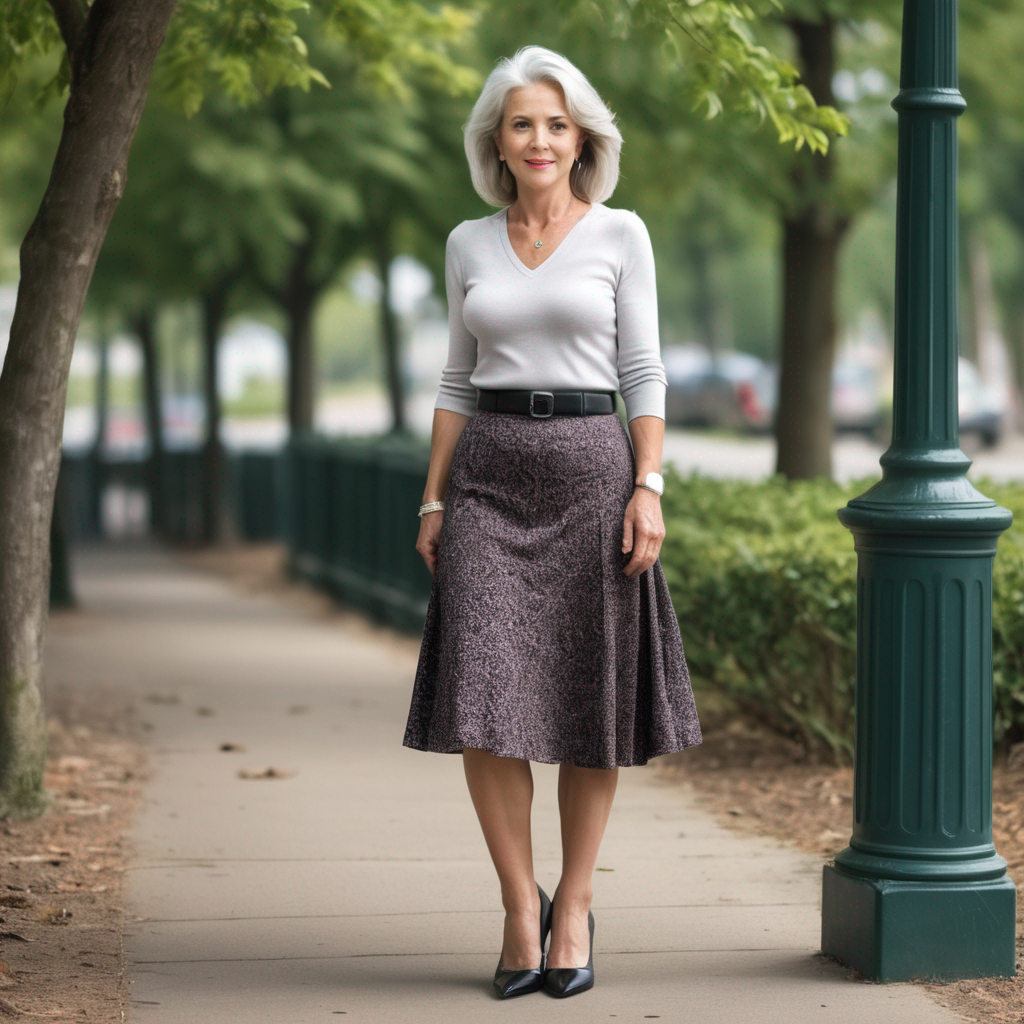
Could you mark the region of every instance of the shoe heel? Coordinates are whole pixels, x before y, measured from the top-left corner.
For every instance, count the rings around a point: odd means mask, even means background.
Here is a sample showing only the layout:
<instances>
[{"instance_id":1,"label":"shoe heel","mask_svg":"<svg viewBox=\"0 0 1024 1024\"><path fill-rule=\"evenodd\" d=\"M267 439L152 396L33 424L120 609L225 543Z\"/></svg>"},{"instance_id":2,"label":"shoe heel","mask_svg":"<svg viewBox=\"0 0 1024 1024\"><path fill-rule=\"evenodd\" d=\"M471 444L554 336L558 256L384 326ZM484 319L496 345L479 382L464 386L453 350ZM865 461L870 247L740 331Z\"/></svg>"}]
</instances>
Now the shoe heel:
<instances>
[{"instance_id":1,"label":"shoe heel","mask_svg":"<svg viewBox=\"0 0 1024 1024\"><path fill-rule=\"evenodd\" d=\"M587 965L582 968L547 968L543 974L543 988L555 997L563 998L589 990L593 987L595 979L593 965L593 941L595 926L595 921L592 911L588 911L588 927L590 939L590 947Z\"/></svg>"},{"instance_id":2,"label":"shoe heel","mask_svg":"<svg viewBox=\"0 0 1024 1024\"><path fill-rule=\"evenodd\" d=\"M538 883L537 887L541 900L540 921L541 967L518 970L507 970L501 967L501 958L495 972L493 986L498 997L504 999L537 991L543 986L546 955L544 951L545 942L550 931L552 916L552 903Z\"/></svg>"}]
</instances>

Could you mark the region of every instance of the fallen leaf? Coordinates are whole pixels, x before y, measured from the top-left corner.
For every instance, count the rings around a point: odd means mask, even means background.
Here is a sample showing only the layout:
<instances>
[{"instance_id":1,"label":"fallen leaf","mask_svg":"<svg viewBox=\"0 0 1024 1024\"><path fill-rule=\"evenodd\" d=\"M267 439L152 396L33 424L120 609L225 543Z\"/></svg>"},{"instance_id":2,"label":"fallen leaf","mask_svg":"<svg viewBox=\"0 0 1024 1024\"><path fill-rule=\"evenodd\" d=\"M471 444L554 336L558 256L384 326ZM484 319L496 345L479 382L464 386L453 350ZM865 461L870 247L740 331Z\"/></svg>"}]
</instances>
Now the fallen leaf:
<instances>
[{"instance_id":1,"label":"fallen leaf","mask_svg":"<svg viewBox=\"0 0 1024 1024\"><path fill-rule=\"evenodd\" d=\"M63 907L57 906L50 906L37 909L36 918L43 923L47 923L56 925L69 923L68 919L72 916L72 912Z\"/></svg>"},{"instance_id":2,"label":"fallen leaf","mask_svg":"<svg viewBox=\"0 0 1024 1024\"><path fill-rule=\"evenodd\" d=\"M283 778L289 777L295 773L286 772L280 769L271 766L259 771L255 771L244 769L238 770L238 777L246 779Z\"/></svg>"},{"instance_id":3,"label":"fallen leaf","mask_svg":"<svg viewBox=\"0 0 1024 1024\"><path fill-rule=\"evenodd\" d=\"M111 810L111 805L107 804L103 804L95 807L72 807L68 808L68 813L80 816L92 816L104 814Z\"/></svg>"},{"instance_id":4,"label":"fallen leaf","mask_svg":"<svg viewBox=\"0 0 1024 1024\"><path fill-rule=\"evenodd\" d=\"M846 834L830 829L825 829L819 833L817 840L819 844L830 845L839 842L844 842L848 839Z\"/></svg>"}]
</instances>

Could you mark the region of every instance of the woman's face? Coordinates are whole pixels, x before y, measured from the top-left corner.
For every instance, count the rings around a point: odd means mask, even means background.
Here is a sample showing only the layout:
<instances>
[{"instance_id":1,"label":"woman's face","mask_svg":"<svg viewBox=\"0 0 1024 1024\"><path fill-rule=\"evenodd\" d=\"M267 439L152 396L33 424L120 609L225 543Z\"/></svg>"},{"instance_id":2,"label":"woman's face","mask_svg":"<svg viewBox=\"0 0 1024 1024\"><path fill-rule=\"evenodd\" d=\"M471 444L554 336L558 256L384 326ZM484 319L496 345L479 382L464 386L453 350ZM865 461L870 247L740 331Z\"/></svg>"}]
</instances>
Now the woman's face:
<instances>
[{"instance_id":1,"label":"woman's face","mask_svg":"<svg viewBox=\"0 0 1024 1024\"><path fill-rule=\"evenodd\" d=\"M567 180L573 164L581 152L585 137L579 126L571 119L566 111L563 92L559 86L551 83L541 83L513 90L508 96L501 127L495 138L499 154L503 157L521 187L548 189L563 179Z\"/></svg>"}]
</instances>

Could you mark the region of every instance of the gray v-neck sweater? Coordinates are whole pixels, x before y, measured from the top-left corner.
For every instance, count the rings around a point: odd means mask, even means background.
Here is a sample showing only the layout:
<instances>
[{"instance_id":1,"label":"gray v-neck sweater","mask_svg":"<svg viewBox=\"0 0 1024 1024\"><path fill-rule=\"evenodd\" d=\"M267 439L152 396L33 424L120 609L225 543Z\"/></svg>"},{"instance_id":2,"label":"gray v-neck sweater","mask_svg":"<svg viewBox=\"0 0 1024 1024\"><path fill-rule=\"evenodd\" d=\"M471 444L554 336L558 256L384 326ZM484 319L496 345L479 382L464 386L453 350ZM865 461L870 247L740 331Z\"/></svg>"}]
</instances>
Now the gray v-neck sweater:
<instances>
[{"instance_id":1,"label":"gray v-neck sweater","mask_svg":"<svg viewBox=\"0 0 1024 1024\"><path fill-rule=\"evenodd\" d=\"M644 414L664 418L667 381L660 353L654 255L647 228L636 212L595 204L576 222L554 251L537 268L529 269L516 254L508 237L506 209L479 219L463 221L451 231L446 244L445 271L449 316L449 352L434 408L473 415L479 388L618 391L622 395L627 421Z\"/></svg>"}]
</instances>

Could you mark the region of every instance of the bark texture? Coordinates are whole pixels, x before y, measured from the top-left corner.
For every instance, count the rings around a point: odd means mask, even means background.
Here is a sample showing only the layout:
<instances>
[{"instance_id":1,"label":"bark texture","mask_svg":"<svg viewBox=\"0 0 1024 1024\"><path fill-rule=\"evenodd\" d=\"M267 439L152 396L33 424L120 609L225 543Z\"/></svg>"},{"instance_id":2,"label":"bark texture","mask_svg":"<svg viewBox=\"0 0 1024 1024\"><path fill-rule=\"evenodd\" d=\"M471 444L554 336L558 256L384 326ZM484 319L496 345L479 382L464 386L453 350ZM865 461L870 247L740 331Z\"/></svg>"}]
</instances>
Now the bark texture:
<instances>
[{"instance_id":1,"label":"bark texture","mask_svg":"<svg viewBox=\"0 0 1024 1024\"><path fill-rule=\"evenodd\" d=\"M381 334L384 350L389 399L393 416L392 431L400 432L408 429L405 414L405 383L402 373L401 350L401 332L398 319L394 311L390 269L394 254L391 234L392 227L390 222L382 222L376 231L373 248L378 274L382 283L379 311L381 319Z\"/></svg>"},{"instance_id":2,"label":"bark texture","mask_svg":"<svg viewBox=\"0 0 1024 1024\"><path fill-rule=\"evenodd\" d=\"M143 356L143 377L146 425L150 449L146 470L149 510L150 528L157 537L166 538L166 504L164 498L163 458L165 447L163 433L163 422L159 368L159 358L156 334L156 309L149 308L136 315L133 327L139 341Z\"/></svg>"},{"instance_id":3,"label":"bark texture","mask_svg":"<svg viewBox=\"0 0 1024 1024\"><path fill-rule=\"evenodd\" d=\"M225 456L221 436L221 415L218 359L219 339L228 300L236 275L230 272L202 295L204 368L203 375L204 402L206 414L202 461L202 542L208 545L217 544L224 539L223 521Z\"/></svg>"},{"instance_id":4,"label":"bark texture","mask_svg":"<svg viewBox=\"0 0 1024 1024\"><path fill-rule=\"evenodd\" d=\"M793 480L832 476L831 448L833 432L830 408L831 379L836 339L836 276L839 248L849 225L849 218L836 213L829 190L835 162L834 139L827 154L800 154L791 171L797 199L793 206L783 210L783 294L779 388L774 430L777 446L776 471ZM818 24L794 20L787 22L796 39L801 59L803 81L818 104L834 105L831 83L835 68L834 23L827 19Z\"/></svg>"},{"instance_id":5,"label":"bark texture","mask_svg":"<svg viewBox=\"0 0 1024 1024\"><path fill-rule=\"evenodd\" d=\"M43 652L48 613L51 521L60 462L68 373L79 322L98 254L124 189L130 146L145 104L150 74L178 0L96 0L90 8L80 0L64 0L52 4L69 56L71 83L61 139L42 204L21 246L19 287L0 384L0 816L29 816L41 812L50 802L43 783L46 743L43 695Z\"/></svg>"}]
</instances>

